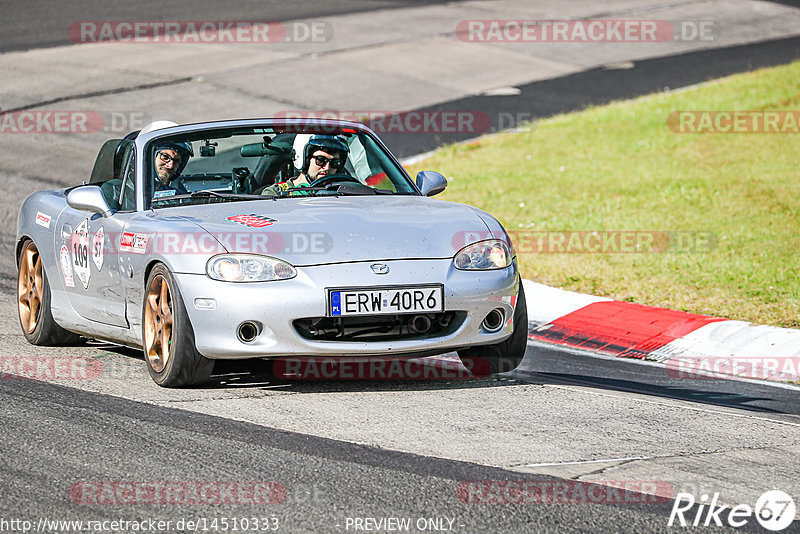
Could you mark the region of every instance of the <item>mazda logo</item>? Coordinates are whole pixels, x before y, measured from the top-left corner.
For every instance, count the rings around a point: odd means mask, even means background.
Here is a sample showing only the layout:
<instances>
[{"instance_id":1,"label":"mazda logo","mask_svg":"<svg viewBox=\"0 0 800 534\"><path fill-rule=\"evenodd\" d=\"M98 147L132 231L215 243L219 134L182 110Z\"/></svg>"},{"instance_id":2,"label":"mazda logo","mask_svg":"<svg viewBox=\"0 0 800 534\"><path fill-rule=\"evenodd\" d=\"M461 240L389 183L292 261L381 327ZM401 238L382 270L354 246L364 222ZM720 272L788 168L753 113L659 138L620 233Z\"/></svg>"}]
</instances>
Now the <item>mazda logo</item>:
<instances>
[{"instance_id":1,"label":"mazda logo","mask_svg":"<svg viewBox=\"0 0 800 534\"><path fill-rule=\"evenodd\" d=\"M388 265L381 263L376 263L371 265L371 270L376 274L381 275L386 274L390 271Z\"/></svg>"}]
</instances>

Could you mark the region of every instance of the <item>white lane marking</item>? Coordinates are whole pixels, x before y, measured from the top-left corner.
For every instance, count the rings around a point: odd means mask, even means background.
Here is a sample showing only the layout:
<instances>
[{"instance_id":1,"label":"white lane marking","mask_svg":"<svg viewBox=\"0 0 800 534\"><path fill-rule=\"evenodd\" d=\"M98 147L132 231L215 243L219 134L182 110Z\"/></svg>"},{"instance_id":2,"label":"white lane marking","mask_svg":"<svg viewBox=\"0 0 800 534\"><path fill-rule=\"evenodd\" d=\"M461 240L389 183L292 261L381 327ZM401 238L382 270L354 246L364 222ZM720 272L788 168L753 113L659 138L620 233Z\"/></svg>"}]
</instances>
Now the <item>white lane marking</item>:
<instances>
[{"instance_id":1,"label":"white lane marking","mask_svg":"<svg viewBox=\"0 0 800 534\"><path fill-rule=\"evenodd\" d=\"M553 466L574 465L598 463L618 462L640 460L647 460L654 457L625 457L623 458L617 458L593 460L547 463L541 463L525 464L524 467L548 467Z\"/></svg>"}]
</instances>

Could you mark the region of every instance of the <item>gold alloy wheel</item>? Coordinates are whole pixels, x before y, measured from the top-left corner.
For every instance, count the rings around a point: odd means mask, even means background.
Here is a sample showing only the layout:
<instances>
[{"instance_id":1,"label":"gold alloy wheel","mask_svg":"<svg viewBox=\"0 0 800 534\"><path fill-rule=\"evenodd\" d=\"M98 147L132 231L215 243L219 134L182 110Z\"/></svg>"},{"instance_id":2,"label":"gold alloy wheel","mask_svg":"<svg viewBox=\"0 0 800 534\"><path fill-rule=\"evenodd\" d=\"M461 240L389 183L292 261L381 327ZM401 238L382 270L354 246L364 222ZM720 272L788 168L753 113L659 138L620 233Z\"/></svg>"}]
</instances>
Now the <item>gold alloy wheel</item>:
<instances>
[{"instance_id":1,"label":"gold alloy wheel","mask_svg":"<svg viewBox=\"0 0 800 534\"><path fill-rule=\"evenodd\" d=\"M164 275L159 274L152 279L147 291L146 302L143 325L145 345L145 354L153 370L158 373L162 372L169 361L173 322L172 303L169 285Z\"/></svg>"},{"instance_id":2,"label":"gold alloy wheel","mask_svg":"<svg viewBox=\"0 0 800 534\"><path fill-rule=\"evenodd\" d=\"M27 335L33 333L39 322L43 293L43 277L41 257L34 243L29 241L25 249L20 262L18 284L18 302L20 322Z\"/></svg>"}]
</instances>

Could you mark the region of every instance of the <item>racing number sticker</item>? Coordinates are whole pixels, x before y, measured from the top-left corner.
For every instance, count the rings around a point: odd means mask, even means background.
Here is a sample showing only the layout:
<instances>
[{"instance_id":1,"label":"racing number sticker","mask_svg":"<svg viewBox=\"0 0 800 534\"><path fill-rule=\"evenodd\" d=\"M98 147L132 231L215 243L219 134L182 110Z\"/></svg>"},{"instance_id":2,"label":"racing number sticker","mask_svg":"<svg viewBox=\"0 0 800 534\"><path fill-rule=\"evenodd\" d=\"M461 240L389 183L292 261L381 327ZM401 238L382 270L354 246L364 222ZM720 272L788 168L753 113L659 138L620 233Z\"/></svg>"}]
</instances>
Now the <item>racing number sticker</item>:
<instances>
[{"instance_id":1,"label":"racing number sticker","mask_svg":"<svg viewBox=\"0 0 800 534\"><path fill-rule=\"evenodd\" d=\"M62 272L64 277L65 285L68 287L74 287L73 275L69 251L66 245L62 245L60 253L61 264Z\"/></svg>"},{"instance_id":2,"label":"racing number sticker","mask_svg":"<svg viewBox=\"0 0 800 534\"><path fill-rule=\"evenodd\" d=\"M104 235L104 230L102 226L94 235L92 242L92 258L99 272L102 268L103 263Z\"/></svg>"},{"instance_id":3,"label":"racing number sticker","mask_svg":"<svg viewBox=\"0 0 800 534\"><path fill-rule=\"evenodd\" d=\"M75 273L83 285L86 290L88 287L90 278L89 259L89 247L88 218L77 227L73 235L72 244L72 250L73 264Z\"/></svg>"}]
</instances>

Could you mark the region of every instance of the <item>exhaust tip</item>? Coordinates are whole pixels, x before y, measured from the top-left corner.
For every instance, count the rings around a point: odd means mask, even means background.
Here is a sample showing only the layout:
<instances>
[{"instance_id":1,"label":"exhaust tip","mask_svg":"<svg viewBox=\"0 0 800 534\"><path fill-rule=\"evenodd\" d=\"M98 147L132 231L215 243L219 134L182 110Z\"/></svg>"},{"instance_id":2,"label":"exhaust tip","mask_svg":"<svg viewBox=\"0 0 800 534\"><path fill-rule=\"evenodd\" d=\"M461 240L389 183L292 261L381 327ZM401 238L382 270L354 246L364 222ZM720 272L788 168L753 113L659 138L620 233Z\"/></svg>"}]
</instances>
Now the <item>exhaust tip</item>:
<instances>
[{"instance_id":1,"label":"exhaust tip","mask_svg":"<svg viewBox=\"0 0 800 534\"><path fill-rule=\"evenodd\" d=\"M504 311L500 308L496 308L491 311L487 315L484 319L482 325L487 332L492 333L499 331L503 327L504 321Z\"/></svg>"},{"instance_id":2,"label":"exhaust tip","mask_svg":"<svg viewBox=\"0 0 800 534\"><path fill-rule=\"evenodd\" d=\"M251 321L245 321L238 326L237 331L237 336L239 340L245 343L249 343L254 341L260 333L261 329L259 324L255 322Z\"/></svg>"}]
</instances>

